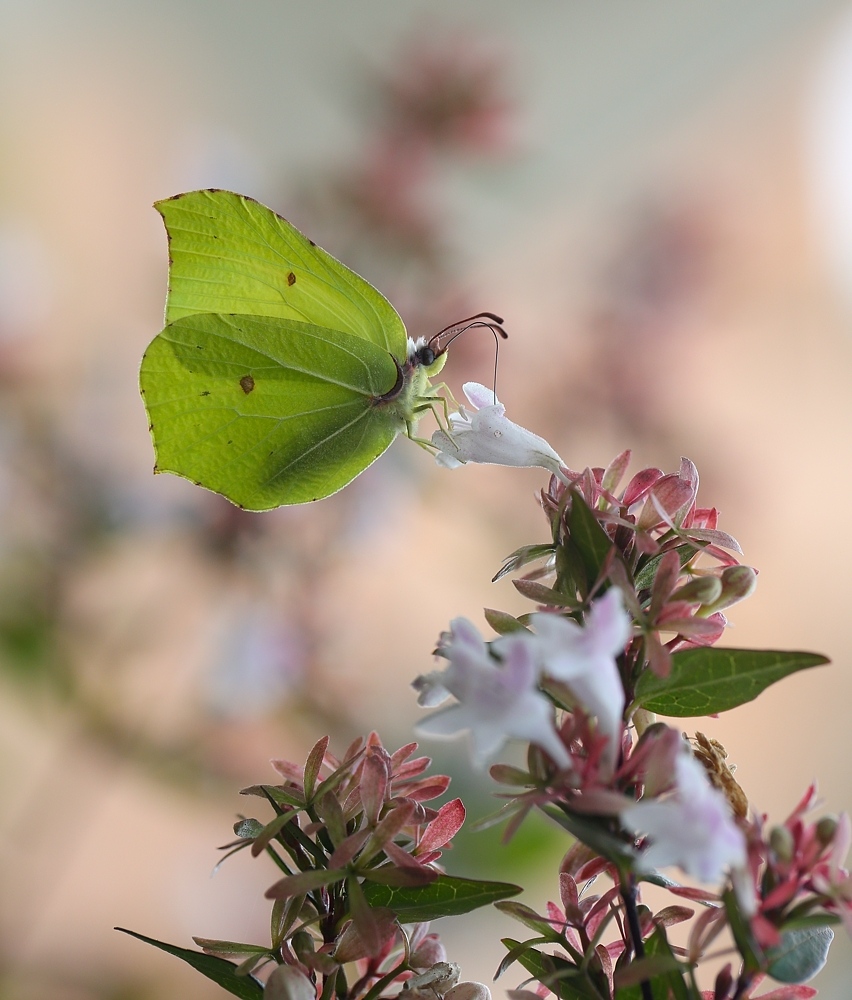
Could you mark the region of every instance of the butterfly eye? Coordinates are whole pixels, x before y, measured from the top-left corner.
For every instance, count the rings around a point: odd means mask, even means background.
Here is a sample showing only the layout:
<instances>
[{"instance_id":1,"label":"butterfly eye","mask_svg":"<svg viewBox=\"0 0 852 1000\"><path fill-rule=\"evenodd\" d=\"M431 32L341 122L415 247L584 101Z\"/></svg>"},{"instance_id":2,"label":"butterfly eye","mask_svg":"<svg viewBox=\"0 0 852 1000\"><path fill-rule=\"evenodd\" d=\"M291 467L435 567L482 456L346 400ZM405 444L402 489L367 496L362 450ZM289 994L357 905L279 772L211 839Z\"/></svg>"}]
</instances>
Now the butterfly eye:
<instances>
[{"instance_id":1,"label":"butterfly eye","mask_svg":"<svg viewBox=\"0 0 852 1000\"><path fill-rule=\"evenodd\" d=\"M429 345L419 347L415 354L415 358L418 364L427 367L432 365L435 361L436 357L436 353Z\"/></svg>"}]
</instances>

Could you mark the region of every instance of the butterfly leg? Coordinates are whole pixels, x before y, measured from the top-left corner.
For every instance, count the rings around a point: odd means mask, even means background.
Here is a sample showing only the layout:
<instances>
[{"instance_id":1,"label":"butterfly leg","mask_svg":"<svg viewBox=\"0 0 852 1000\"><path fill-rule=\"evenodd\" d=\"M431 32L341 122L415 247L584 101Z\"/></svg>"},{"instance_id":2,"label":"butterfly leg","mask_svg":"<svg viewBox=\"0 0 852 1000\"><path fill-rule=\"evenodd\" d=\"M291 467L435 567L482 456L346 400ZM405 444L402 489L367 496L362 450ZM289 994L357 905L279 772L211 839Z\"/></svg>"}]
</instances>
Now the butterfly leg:
<instances>
[{"instance_id":1,"label":"butterfly leg","mask_svg":"<svg viewBox=\"0 0 852 1000\"><path fill-rule=\"evenodd\" d=\"M414 413L419 414L429 409L433 414L440 429L449 432L449 406L450 402L458 410L459 405L447 384L442 382L428 388L428 392L421 396L414 408ZM440 407L443 418L443 423L437 410L436 405Z\"/></svg>"},{"instance_id":2,"label":"butterfly leg","mask_svg":"<svg viewBox=\"0 0 852 1000\"><path fill-rule=\"evenodd\" d=\"M448 400L445 395L440 395L440 390L444 390L454 405L458 406L448 386L444 383L429 387L428 395L421 396L413 408L412 419L406 422L406 435L414 442L434 454L437 450L430 440L416 436L416 425L421 415L428 411L432 412L439 427L448 434L450 425ZM443 423L441 418L443 414Z\"/></svg>"}]
</instances>

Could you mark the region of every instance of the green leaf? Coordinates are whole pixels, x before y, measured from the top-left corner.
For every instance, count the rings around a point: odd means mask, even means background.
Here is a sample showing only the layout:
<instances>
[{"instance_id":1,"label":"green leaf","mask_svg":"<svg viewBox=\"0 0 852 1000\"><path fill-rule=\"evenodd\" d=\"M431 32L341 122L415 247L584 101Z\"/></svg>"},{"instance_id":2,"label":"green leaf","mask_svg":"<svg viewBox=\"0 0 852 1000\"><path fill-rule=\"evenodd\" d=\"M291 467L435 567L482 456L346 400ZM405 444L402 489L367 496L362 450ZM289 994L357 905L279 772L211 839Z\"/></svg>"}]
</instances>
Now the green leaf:
<instances>
[{"instance_id":1,"label":"green leaf","mask_svg":"<svg viewBox=\"0 0 852 1000\"><path fill-rule=\"evenodd\" d=\"M675 963L675 968L664 977L674 1000L700 1000L700 996L695 991L692 980L687 976L691 967L685 963L678 961L669 942L664 928L658 925L652 934L645 942L646 954L665 957Z\"/></svg>"},{"instance_id":2,"label":"green leaf","mask_svg":"<svg viewBox=\"0 0 852 1000\"><path fill-rule=\"evenodd\" d=\"M598 578L608 555L614 545L579 492L573 490L568 521L571 542L579 552L585 571L587 591Z\"/></svg>"},{"instance_id":3,"label":"green leaf","mask_svg":"<svg viewBox=\"0 0 852 1000\"><path fill-rule=\"evenodd\" d=\"M389 940L397 925L394 912L385 906L375 905L368 901L356 876L350 875L346 883L349 912L358 935L363 943L367 956L375 956Z\"/></svg>"},{"instance_id":4,"label":"green leaf","mask_svg":"<svg viewBox=\"0 0 852 1000\"><path fill-rule=\"evenodd\" d=\"M537 582L524 579L517 579L512 581L513 586L517 589L520 594L528 599L544 605L559 607L571 607L576 605L576 599L572 597Z\"/></svg>"},{"instance_id":5,"label":"green leaf","mask_svg":"<svg viewBox=\"0 0 852 1000\"><path fill-rule=\"evenodd\" d=\"M649 669L643 672L636 685L635 700L637 705L657 714L673 717L695 717L726 711L754 699L770 685L795 672L830 662L827 658L819 654L795 651L754 650L702 647L674 653L671 674L665 678L656 677Z\"/></svg>"},{"instance_id":6,"label":"green leaf","mask_svg":"<svg viewBox=\"0 0 852 1000\"><path fill-rule=\"evenodd\" d=\"M315 743L308 755L303 774L303 784L306 803L311 801L316 783L329 743L329 736L324 736Z\"/></svg>"},{"instance_id":7,"label":"green leaf","mask_svg":"<svg viewBox=\"0 0 852 1000\"><path fill-rule=\"evenodd\" d=\"M529 772L514 766L505 764L494 764L489 769L489 773L492 779L500 783L516 786L528 786L535 781Z\"/></svg>"},{"instance_id":8,"label":"green leaf","mask_svg":"<svg viewBox=\"0 0 852 1000\"><path fill-rule=\"evenodd\" d=\"M519 921L531 929L538 932L544 940L555 942L561 941L561 934L549 920L525 904L515 901L500 901L495 904L495 908Z\"/></svg>"},{"instance_id":9,"label":"green leaf","mask_svg":"<svg viewBox=\"0 0 852 1000\"><path fill-rule=\"evenodd\" d=\"M236 976L237 966L221 958L168 944L124 928L114 928L183 960L206 977L216 983L228 992L244 1000L263 1000L263 986L251 976Z\"/></svg>"},{"instance_id":10,"label":"green leaf","mask_svg":"<svg viewBox=\"0 0 852 1000\"><path fill-rule=\"evenodd\" d=\"M251 848L251 854L255 857L264 852L272 840L277 837L284 827L292 821L296 813L291 811L279 814L260 831L255 838Z\"/></svg>"},{"instance_id":11,"label":"green leaf","mask_svg":"<svg viewBox=\"0 0 852 1000\"><path fill-rule=\"evenodd\" d=\"M634 984L616 988L614 996L614 1000L644 1000L641 985Z\"/></svg>"},{"instance_id":12,"label":"green leaf","mask_svg":"<svg viewBox=\"0 0 852 1000\"><path fill-rule=\"evenodd\" d=\"M559 592L575 595L575 603L580 603L586 598L588 591L585 566L579 550L569 537L564 543L557 546L555 558L556 578L556 588Z\"/></svg>"},{"instance_id":13,"label":"green leaf","mask_svg":"<svg viewBox=\"0 0 852 1000\"><path fill-rule=\"evenodd\" d=\"M662 552L652 556L640 558L640 565L635 574L635 588L637 592L651 588L660 563L666 552ZM685 566L696 554L700 550L696 547L685 543L676 547L681 566Z\"/></svg>"},{"instance_id":14,"label":"green leaf","mask_svg":"<svg viewBox=\"0 0 852 1000\"><path fill-rule=\"evenodd\" d=\"M193 941L206 952L214 952L218 955L268 955L270 951L269 947L225 940L203 938L194 936Z\"/></svg>"},{"instance_id":15,"label":"green leaf","mask_svg":"<svg viewBox=\"0 0 852 1000\"><path fill-rule=\"evenodd\" d=\"M325 826L332 844L336 848L346 839L347 835L346 821L341 803L335 795L328 793L324 793L316 796L316 812Z\"/></svg>"},{"instance_id":16,"label":"green leaf","mask_svg":"<svg viewBox=\"0 0 852 1000\"><path fill-rule=\"evenodd\" d=\"M496 582L509 573L514 572L531 562L546 558L551 558L555 552L553 543L524 545L506 557L500 569L491 580Z\"/></svg>"},{"instance_id":17,"label":"green leaf","mask_svg":"<svg viewBox=\"0 0 852 1000\"><path fill-rule=\"evenodd\" d=\"M318 801L325 796L330 794L336 790L342 783L352 776L355 762L363 755L364 750L363 747L353 755L355 756L343 761L330 775L323 779L315 791L314 800Z\"/></svg>"},{"instance_id":18,"label":"green leaf","mask_svg":"<svg viewBox=\"0 0 852 1000\"><path fill-rule=\"evenodd\" d=\"M506 883L469 879L445 875L441 875L429 885L417 887L395 887L372 883L364 885L364 894L371 907L386 907L394 911L402 923L410 923L428 921L439 917L460 915L520 893L521 887Z\"/></svg>"},{"instance_id":19,"label":"green leaf","mask_svg":"<svg viewBox=\"0 0 852 1000\"><path fill-rule=\"evenodd\" d=\"M556 993L560 1000L600 1000L601 994L578 967L562 958L543 954L530 947L525 949L523 943L510 938L503 938L502 942L510 952L517 955L517 961L537 980L543 983Z\"/></svg>"},{"instance_id":20,"label":"green leaf","mask_svg":"<svg viewBox=\"0 0 852 1000\"><path fill-rule=\"evenodd\" d=\"M530 952L532 956L537 956L545 962L548 957L537 951L533 945L550 943L545 939L538 937L519 942L512 942L512 939L501 939L509 949L501 961L493 977L495 981L503 975L525 953ZM509 948L509 943L513 943L513 947ZM529 960L536 962L535 957Z\"/></svg>"},{"instance_id":21,"label":"green leaf","mask_svg":"<svg viewBox=\"0 0 852 1000\"><path fill-rule=\"evenodd\" d=\"M494 631L499 635L503 635L510 634L514 632L523 632L528 630L518 619L508 613L492 609L484 608L484 616L487 622Z\"/></svg>"},{"instance_id":22,"label":"green leaf","mask_svg":"<svg viewBox=\"0 0 852 1000\"><path fill-rule=\"evenodd\" d=\"M265 896L272 899L287 898L308 893L318 889L340 881L347 876L347 871L343 869L315 870L308 870L284 877L267 889Z\"/></svg>"},{"instance_id":23,"label":"green leaf","mask_svg":"<svg viewBox=\"0 0 852 1000\"><path fill-rule=\"evenodd\" d=\"M277 950L285 939L298 918L305 901L305 896L275 899L270 916L270 933L273 950Z\"/></svg>"},{"instance_id":24,"label":"green leaf","mask_svg":"<svg viewBox=\"0 0 852 1000\"><path fill-rule=\"evenodd\" d=\"M748 972L753 973L758 972L763 966L763 957L761 949L754 935L748 918L742 914L733 889L728 889L723 893L722 898L732 937L743 960L744 969Z\"/></svg>"},{"instance_id":25,"label":"green leaf","mask_svg":"<svg viewBox=\"0 0 852 1000\"><path fill-rule=\"evenodd\" d=\"M616 971L615 978L619 986L640 983L643 978L663 982L667 988L666 996L670 996L675 1000L700 1000L700 996L693 990L686 977L689 967L678 961L673 952L662 927L657 926L653 932L644 942L645 958L635 961ZM615 995L621 1000L621 991Z\"/></svg>"},{"instance_id":26,"label":"green leaf","mask_svg":"<svg viewBox=\"0 0 852 1000\"><path fill-rule=\"evenodd\" d=\"M429 867L420 865L402 866L398 867L393 864L385 864L376 868L359 869L357 874L369 882L389 886L399 887L404 886L422 886L435 881L437 875L434 869Z\"/></svg>"},{"instance_id":27,"label":"green leaf","mask_svg":"<svg viewBox=\"0 0 852 1000\"><path fill-rule=\"evenodd\" d=\"M786 915L784 921L784 931L805 928L829 927L841 924L842 920L839 915L822 911L811 913L806 913L800 916L796 916L796 910L812 905L808 901L795 908Z\"/></svg>"},{"instance_id":28,"label":"green leaf","mask_svg":"<svg viewBox=\"0 0 852 1000\"><path fill-rule=\"evenodd\" d=\"M773 978L782 983L798 984L806 982L818 973L826 963L829 949L835 933L829 927L813 927L782 931L780 944L766 951L768 963L767 972Z\"/></svg>"},{"instance_id":29,"label":"green leaf","mask_svg":"<svg viewBox=\"0 0 852 1000\"><path fill-rule=\"evenodd\" d=\"M554 804L546 804L541 811L567 830L580 841L620 867L633 862L633 853L630 845L610 832L605 825L606 821L578 815L564 811Z\"/></svg>"},{"instance_id":30,"label":"green leaf","mask_svg":"<svg viewBox=\"0 0 852 1000\"><path fill-rule=\"evenodd\" d=\"M300 809L305 809L305 804L303 795L292 790L285 789L281 786L262 784L247 787L240 790L240 795L251 795L263 798L270 802L279 814L284 810L288 810L290 806Z\"/></svg>"}]
</instances>

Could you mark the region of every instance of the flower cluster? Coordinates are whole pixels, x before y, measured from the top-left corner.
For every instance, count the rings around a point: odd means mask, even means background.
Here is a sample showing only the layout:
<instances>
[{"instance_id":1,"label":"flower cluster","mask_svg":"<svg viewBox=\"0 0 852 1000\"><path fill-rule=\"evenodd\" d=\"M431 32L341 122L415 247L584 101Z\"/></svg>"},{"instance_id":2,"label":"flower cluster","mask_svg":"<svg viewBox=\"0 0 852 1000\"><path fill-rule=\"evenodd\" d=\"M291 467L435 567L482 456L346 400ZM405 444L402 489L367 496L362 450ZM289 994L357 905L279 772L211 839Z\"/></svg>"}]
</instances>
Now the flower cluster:
<instances>
[{"instance_id":1,"label":"flower cluster","mask_svg":"<svg viewBox=\"0 0 852 1000\"><path fill-rule=\"evenodd\" d=\"M608 467L575 472L565 467L555 450L542 438L510 421L493 392L473 382L463 388L475 411L471 413L463 406L451 415L448 428L432 434L438 463L450 468L470 462L543 467L554 473L548 488L542 492L542 506L551 523L554 545L523 548L509 557L499 576L533 562L545 563L516 584L522 592L544 604L578 610L589 597L590 581L598 589L606 577L623 591L624 600L640 629L636 636L652 669L661 676L669 673L672 651L692 645L711 645L722 635L727 621L722 611L751 594L756 584L756 571L738 564L739 544L732 536L718 528L718 510L697 505L699 474L691 460L683 459L678 473L666 474L654 467L639 471L619 490L631 457L629 451L621 452ZM569 558L557 560L560 547L566 557L571 556L571 534L578 529L575 498L592 514L602 534L598 541L612 550L601 580L584 581ZM553 574L553 594L531 584Z\"/></svg>"},{"instance_id":2,"label":"flower cluster","mask_svg":"<svg viewBox=\"0 0 852 1000\"><path fill-rule=\"evenodd\" d=\"M849 816L844 813L839 817L825 816L815 821L806 821L805 816L816 804L816 787L811 785L784 824L767 828L765 815L754 816L746 830L748 849L748 872L754 891L754 902L750 928L759 947L772 950L782 943L782 927L805 921L815 913L826 911L836 915L852 933L852 879L845 865L852 835Z\"/></svg>"},{"instance_id":3,"label":"flower cluster","mask_svg":"<svg viewBox=\"0 0 852 1000\"><path fill-rule=\"evenodd\" d=\"M270 945L196 939L206 955L147 940L188 961L238 996L282 1000L490 1000L487 986L465 981L427 922L492 903L535 933L527 940L504 939L509 950L497 974L519 963L537 992L514 991L515 1000L554 994L562 1000L749 1000L767 975L781 983L766 1000L806 1000L816 992L803 984L822 967L837 922L852 930L852 879L844 866L852 834L848 816L807 819L816 795L811 787L785 823L773 827L751 808L720 743L698 731L692 737L656 718L708 717L742 704L788 674L826 662L820 654L718 647L729 607L753 591L757 572L739 562L740 546L720 527L716 508L698 506L698 470L685 458L675 474L647 468L624 481L630 456L624 451L608 467L572 472L545 440L511 422L493 392L468 383L469 408L461 407L431 439L440 463L450 468L473 462L542 466L552 474L540 497L550 537L512 553L495 578L523 570L513 585L536 606L518 617L488 609L484 617L496 634L488 641L468 618L455 618L436 646L437 668L413 681L421 706L435 710L416 727L423 736L447 738L468 734L474 763L481 768L512 740L526 744L526 766L495 763L489 773L501 784L507 840L536 809L572 838L559 869L559 898L542 914L514 899L518 886L448 876L437 864L465 818L458 798L434 809L426 804L447 792L449 778L427 776L428 758L414 756L415 742L390 754L374 732L337 759L321 739L302 766L276 760L282 783L245 789L273 806L273 820L242 819L232 848L270 856L281 874L265 895L273 901ZM641 899L644 881L670 889L675 901L654 913ZM698 973L712 946L714 956L731 956L708 990L699 987ZM685 946L669 942L668 927L688 922ZM677 883L661 871L674 867L695 885ZM239 967L218 957L242 956Z\"/></svg>"},{"instance_id":4,"label":"flower cluster","mask_svg":"<svg viewBox=\"0 0 852 1000\"><path fill-rule=\"evenodd\" d=\"M714 644L721 636L728 622L722 611L753 593L757 571L736 561L741 549L734 537L718 528L718 510L697 505L699 474L691 460L683 458L678 473L665 474L657 468L644 469L632 477L621 491L617 490L630 460L630 451L624 451L605 469L587 469L583 473L565 472L567 483L556 477L542 494L542 504L550 519L556 546L570 544L574 498L580 496L611 544L612 556L605 570L614 583L621 587L639 630L641 647L635 651L659 677L669 674L672 654L677 649ZM571 583L557 571L556 589Z\"/></svg>"},{"instance_id":5,"label":"flower cluster","mask_svg":"<svg viewBox=\"0 0 852 1000\"><path fill-rule=\"evenodd\" d=\"M623 722L624 695L614 657L622 652L631 632L630 620L623 609L619 589L613 588L592 606L585 629L559 615L540 613L532 616L535 632L515 631L486 646L476 628L466 619L456 619L440 640L437 652L451 663L445 671L422 675L414 681L421 705L433 706L453 694L458 701L420 723L418 732L435 736L452 736L467 729L472 734L475 760L482 765L509 738L524 739L543 748L560 768L571 767L571 756L555 731L553 702L538 689L541 683L557 684L567 689L570 698L596 719L602 737L602 764L611 771L615 763Z\"/></svg>"},{"instance_id":6,"label":"flower cluster","mask_svg":"<svg viewBox=\"0 0 852 1000\"><path fill-rule=\"evenodd\" d=\"M686 458L674 474L650 467L624 481L631 453L624 451L608 467L572 472L546 441L508 420L503 406L487 389L468 384L464 391L475 412L462 407L433 438L439 464L452 468L470 462L541 466L553 473L540 501L550 528L550 541L522 547L508 558L495 578L524 569L514 587L538 607L519 617L486 610L486 619L499 635L487 643L469 620L456 618L435 651L448 665L414 681L423 707L443 706L417 726L421 734L448 737L469 732L475 763L481 765L511 739L528 742L528 768L494 764L491 776L512 788L501 814L509 817L506 835L511 836L532 808L540 810L578 839L560 867L561 908L552 903L544 916L512 900L497 905L541 934L529 943L514 942L504 967L519 960L546 993L571 980L578 996L617 997L632 986L650 998L651 969L663 961L681 986L667 985L664 995L721 1000L750 996L765 972L787 984L799 984L819 970L833 932L826 926L839 918L852 927L852 881L842 866L851 835L848 817L805 823L801 815L812 802L808 795L787 823L764 834L764 820L749 817L748 799L728 768L724 748L699 732L690 742L678 730L656 721L655 713L683 717L713 714L749 700L784 674L826 661L818 655L715 648L727 625L725 610L754 591L757 571L739 563L740 546L720 525L717 509L698 505L698 469ZM639 883L672 866L702 885L693 889L664 880L678 896L702 903L685 950L669 946L665 928L695 915L681 903L653 915L639 901ZM722 971L711 994L700 994L693 974L710 945L727 926L743 966ZM600 895L584 895L577 882L606 875L612 886ZM786 985L773 997L812 996L805 986ZM616 927L615 940L604 943L606 928ZM557 945L555 954L534 946Z\"/></svg>"},{"instance_id":7,"label":"flower cluster","mask_svg":"<svg viewBox=\"0 0 852 1000\"><path fill-rule=\"evenodd\" d=\"M271 943L264 945L199 938L194 939L208 956L243 957L241 965L145 939L185 959L238 996L253 996L263 988L252 974L263 968L270 996L298 1000L314 1000L318 997L376 997L392 984L423 983L446 964L445 948L428 926L432 917L467 910L519 892L517 886L458 879L445 875L437 863L464 821L465 808L457 797L435 809L425 804L448 791L449 777L427 774L430 758L413 756L418 744L410 743L390 754L374 732L367 739L354 742L340 759L329 753L327 736L315 744L303 766L279 759L272 762L284 782L251 786L243 794L262 797L276 814L269 823L246 817L235 825L236 841L225 846L231 853L248 848L253 856L266 854L282 873L265 894L272 902ZM453 1000L485 1000L468 982L457 986ZM422 889L428 890L429 902L419 897Z\"/></svg>"},{"instance_id":8,"label":"flower cluster","mask_svg":"<svg viewBox=\"0 0 852 1000\"><path fill-rule=\"evenodd\" d=\"M707 910L690 933L687 952L689 960L696 965L728 924L745 965L737 977L728 963L718 975L713 990L700 994L707 1000L738 1000L742 997L750 997L764 978L764 971L784 982L800 983L816 974L824 965L833 934L828 924L839 920L852 932L852 879L844 866L850 842L850 819L845 813L838 818L826 816L809 823L804 816L816 805L816 789L812 784L784 823L767 828L766 815L756 815L741 824L747 844L747 862L736 874L733 889L722 899L723 905ZM805 1000L816 995L814 988L793 984L761 995L772 1000Z\"/></svg>"}]
</instances>

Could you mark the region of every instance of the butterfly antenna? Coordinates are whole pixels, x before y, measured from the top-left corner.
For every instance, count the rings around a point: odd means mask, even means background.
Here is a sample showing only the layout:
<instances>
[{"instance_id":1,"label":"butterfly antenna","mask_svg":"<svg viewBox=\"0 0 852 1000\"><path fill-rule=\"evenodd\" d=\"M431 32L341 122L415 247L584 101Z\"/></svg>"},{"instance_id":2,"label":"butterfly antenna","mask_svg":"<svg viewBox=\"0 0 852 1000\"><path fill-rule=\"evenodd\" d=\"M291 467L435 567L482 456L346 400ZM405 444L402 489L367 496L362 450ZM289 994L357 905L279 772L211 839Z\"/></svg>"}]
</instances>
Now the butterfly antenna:
<instances>
[{"instance_id":1,"label":"butterfly antenna","mask_svg":"<svg viewBox=\"0 0 852 1000\"><path fill-rule=\"evenodd\" d=\"M509 335L502 326L504 319L490 312L482 312L449 325L437 333L429 340L427 345L437 357L444 353L452 342L463 333L470 329L477 328L485 328L490 330L495 340L495 356L493 385L492 392L496 404L496 383L498 364L500 338L507 339Z\"/></svg>"},{"instance_id":2,"label":"butterfly antenna","mask_svg":"<svg viewBox=\"0 0 852 1000\"><path fill-rule=\"evenodd\" d=\"M494 370L492 388L493 400L495 405L497 404L496 387L496 383L498 367L499 349L499 339L495 331L493 331L495 338L495 351Z\"/></svg>"},{"instance_id":3,"label":"butterfly antenna","mask_svg":"<svg viewBox=\"0 0 852 1000\"><path fill-rule=\"evenodd\" d=\"M446 327L437 333L428 341L427 345L434 353L436 357L444 353L452 342L463 333L472 328L488 328L496 338L501 337L506 340L509 336L502 326L503 320L495 314L484 312L454 323Z\"/></svg>"}]
</instances>

